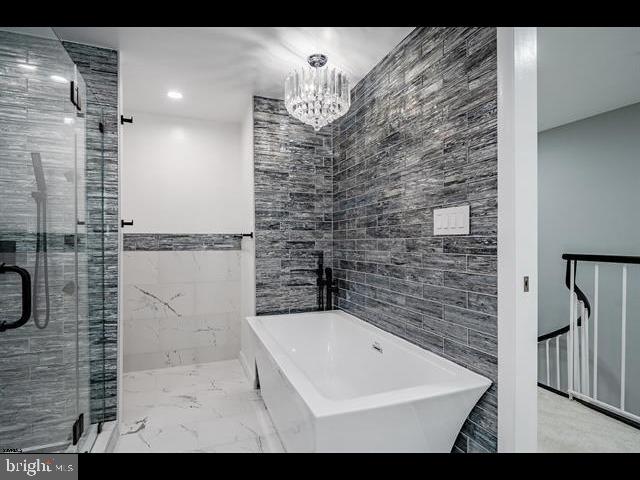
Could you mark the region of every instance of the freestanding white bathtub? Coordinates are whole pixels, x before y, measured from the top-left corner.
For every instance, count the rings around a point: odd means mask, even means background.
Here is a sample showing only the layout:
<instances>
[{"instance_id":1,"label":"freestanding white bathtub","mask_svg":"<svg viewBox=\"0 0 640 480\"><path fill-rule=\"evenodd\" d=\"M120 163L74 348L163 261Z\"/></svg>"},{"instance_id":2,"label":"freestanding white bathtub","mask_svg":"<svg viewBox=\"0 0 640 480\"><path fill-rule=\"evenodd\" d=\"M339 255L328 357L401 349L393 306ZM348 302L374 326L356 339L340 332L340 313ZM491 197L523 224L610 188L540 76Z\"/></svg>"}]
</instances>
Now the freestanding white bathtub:
<instances>
[{"instance_id":1,"label":"freestanding white bathtub","mask_svg":"<svg viewBox=\"0 0 640 480\"><path fill-rule=\"evenodd\" d=\"M341 311L332 311L285 315L248 317L243 325L241 360L249 376L255 380L256 373L263 398L286 450L290 452L450 452L460 428L474 405L491 384L490 380Z\"/></svg>"}]
</instances>

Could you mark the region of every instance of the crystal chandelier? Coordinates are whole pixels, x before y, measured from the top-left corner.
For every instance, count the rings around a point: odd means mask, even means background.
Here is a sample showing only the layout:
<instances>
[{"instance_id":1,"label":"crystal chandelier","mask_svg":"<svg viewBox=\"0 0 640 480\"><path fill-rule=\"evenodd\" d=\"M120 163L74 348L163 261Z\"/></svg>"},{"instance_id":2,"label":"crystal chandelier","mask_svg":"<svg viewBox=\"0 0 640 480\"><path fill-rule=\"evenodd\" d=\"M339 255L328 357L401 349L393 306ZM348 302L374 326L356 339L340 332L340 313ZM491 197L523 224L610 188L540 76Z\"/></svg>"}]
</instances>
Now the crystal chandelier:
<instances>
[{"instance_id":1,"label":"crystal chandelier","mask_svg":"<svg viewBox=\"0 0 640 480\"><path fill-rule=\"evenodd\" d=\"M299 71L295 71L289 74L285 81L285 105L289 114L306 124L313 126L316 131L345 114L350 106L350 92L348 79L344 73L334 68L326 67L327 57L321 54L315 54L308 57L309 67L304 67Z\"/></svg>"}]
</instances>

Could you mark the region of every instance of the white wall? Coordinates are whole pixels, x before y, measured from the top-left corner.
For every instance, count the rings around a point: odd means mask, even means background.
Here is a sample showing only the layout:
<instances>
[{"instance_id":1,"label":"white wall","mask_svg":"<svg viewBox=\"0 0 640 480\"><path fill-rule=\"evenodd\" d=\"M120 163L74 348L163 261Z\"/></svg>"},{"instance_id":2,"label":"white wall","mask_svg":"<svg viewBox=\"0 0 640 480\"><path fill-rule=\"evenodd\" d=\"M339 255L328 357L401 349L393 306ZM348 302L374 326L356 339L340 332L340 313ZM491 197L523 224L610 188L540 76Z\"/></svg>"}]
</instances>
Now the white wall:
<instances>
[{"instance_id":1,"label":"white wall","mask_svg":"<svg viewBox=\"0 0 640 480\"><path fill-rule=\"evenodd\" d=\"M124 127L123 140L125 154L122 164L122 218L135 220L133 227L126 227L125 233L239 233L245 226L246 221L244 213L247 192L243 189L241 155L240 124L173 117L137 112L133 112L134 124Z\"/></svg>"},{"instance_id":2,"label":"white wall","mask_svg":"<svg viewBox=\"0 0 640 480\"><path fill-rule=\"evenodd\" d=\"M122 170L122 218L135 220L133 227L125 227L124 233L203 234L248 232L253 230L252 212L253 166L252 138L241 137L241 124L162 116L133 111L134 124L124 126ZM241 250L145 251L125 251L123 257L123 364L125 372L237 358L240 350L240 319L251 311L254 293L253 240L244 239ZM241 262L244 274L241 286Z\"/></svg>"},{"instance_id":3,"label":"white wall","mask_svg":"<svg viewBox=\"0 0 640 480\"><path fill-rule=\"evenodd\" d=\"M255 221L254 200L254 170L253 147L253 101L248 104L246 115L241 127L241 175L242 189L244 193L242 206L243 232L254 232ZM242 304L241 312L243 316L255 315L255 239L245 237L242 242L241 274Z\"/></svg>"},{"instance_id":4,"label":"white wall","mask_svg":"<svg viewBox=\"0 0 640 480\"><path fill-rule=\"evenodd\" d=\"M241 154L243 191L247 192L243 208L245 223L245 232L255 232L254 186L253 129L253 101L250 101L247 107L247 111L241 129ZM244 318L255 315L256 304L255 289L255 239L245 238L242 243L242 250L240 270L241 284L241 320L242 352L240 356L250 376L254 373L251 366L246 364L245 351L246 322Z\"/></svg>"},{"instance_id":5,"label":"white wall","mask_svg":"<svg viewBox=\"0 0 640 480\"><path fill-rule=\"evenodd\" d=\"M531 452L537 450L536 333L537 305L537 224L536 220L537 198L536 184L537 152L536 137L537 68L536 27L498 27L497 36L498 110L498 386L498 452ZM526 292L522 287L524 275L530 277L530 291Z\"/></svg>"}]
</instances>

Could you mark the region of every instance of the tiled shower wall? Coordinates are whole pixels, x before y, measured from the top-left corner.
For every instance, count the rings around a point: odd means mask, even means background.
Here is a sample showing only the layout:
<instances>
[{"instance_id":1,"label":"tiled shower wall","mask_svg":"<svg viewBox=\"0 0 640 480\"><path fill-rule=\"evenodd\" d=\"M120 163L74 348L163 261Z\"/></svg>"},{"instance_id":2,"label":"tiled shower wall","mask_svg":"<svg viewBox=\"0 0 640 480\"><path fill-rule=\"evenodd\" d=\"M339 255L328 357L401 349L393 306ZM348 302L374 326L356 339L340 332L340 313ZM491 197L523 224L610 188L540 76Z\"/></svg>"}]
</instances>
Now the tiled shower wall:
<instances>
[{"instance_id":1,"label":"tiled shower wall","mask_svg":"<svg viewBox=\"0 0 640 480\"><path fill-rule=\"evenodd\" d=\"M332 137L330 128L319 132L289 116L282 101L254 96L254 166L256 277L256 310L257 314L280 313L315 310L318 304L317 269L320 258L325 266L331 266L332 239Z\"/></svg>"},{"instance_id":2,"label":"tiled shower wall","mask_svg":"<svg viewBox=\"0 0 640 480\"><path fill-rule=\"evenodd\" d=\"M497 234L497 72L495 28L426 28L417 28L352 89L352 109L330 129L321 130L322 144L312 130L287 116L282 101L255 99L256 259L258 313L285 312L315 308L314 254L320 237L326 258L331 257L340 286L337 307L497 381ZM497 388L495 382L471 413L454 445L454 452L497 451ZM470 204L470 236L433 236L433 208ZM313 165L322 165L324 176L314 175ZM332 237L323 225L333 217ZM332 192L334 205L328 207L324 198ZM333 238L332 249L323 243ZM334 143L329 154L324 147Z\"/></svg>"},{"instance_id":3,"label":"tiled shower wall","mask_svg":"<svg viewBox=\"0 0 640 480\"><path fill-rule=\"evenodd\" d=\"M497 231L497 139L496 28L441 28L429 27L416 30L382 60L352 91L353 107L334 129L334 263L340 286L338 307L497 381L496 263ZM455 451L495 451L497 427L496 390L495 382L465 423L455 445ZM470 204L470 234L466 236L433 236L433 208Z\"/></svg>"},{"instance_id":4,"label":"tiled shower wall","mask_svg":"<svg viewBox=\"0 0 640 480\"><path fill-rule=\"evenodd\" d=\"M89 346L87 314L87 240L84 228L75 224L77 219L85 220L82 198L78 199L78 218L75 205L76 193L84 193L85 169L85 119L76 115L75 107L69 101L69 85L52 82L50 76L54 74L72 79L73 64L57 39L0 31L0 261L29 270L40 329L36 325L35 311L23 326L0 333L0 447L5 448L25 448L53 444L60 445L70 441L72 425L79 413L89 414L89 363L77 361L77 356L87 359ZM47 254L41 253L37 279L35 267L37 209L32 192L38 190L31 154L40 154L47 191L46 224ZM0 279L0 320L12 322L21 315L21 287L15 274L3 274ZM49 301L47 306L44 275L45 257L48 264L48 281ZM85 93L84 85L80 81L80 90ZM73 120L64 124L65 117ZM50 315L47 323L47 307Z\"/></svg>"},{"instance_id":5,"label":"tiled shower wall","mask_svg":"<svg viewBox=\"0 0 640 480\"><path fill-rule=\"evenodd\" d=\"M119 223L118 200L118 51L69 42L63 42L64 47L79 70L87 85L89 100L86 104L87 140L86 145L87 235L89 275L89 300L91 371L91 406L92 418L102 418L107 421L116 419L117 408L117 337L118 315L118 241ZM102 120L104 133L100 133L99 124Z\"/></svg>"}]
</instances>

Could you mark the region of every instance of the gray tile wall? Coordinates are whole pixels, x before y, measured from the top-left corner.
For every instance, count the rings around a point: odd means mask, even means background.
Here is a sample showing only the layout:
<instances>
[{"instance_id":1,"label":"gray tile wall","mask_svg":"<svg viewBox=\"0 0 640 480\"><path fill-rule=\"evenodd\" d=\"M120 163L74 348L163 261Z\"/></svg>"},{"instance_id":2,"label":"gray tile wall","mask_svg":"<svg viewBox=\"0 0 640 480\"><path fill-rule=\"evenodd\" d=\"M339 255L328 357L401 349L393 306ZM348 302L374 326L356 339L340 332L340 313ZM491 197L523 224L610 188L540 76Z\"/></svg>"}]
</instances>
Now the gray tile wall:
<instances>
[{"instance_id":1,"label":"gray tile wall","mask_svg":"<svg viewBox=\"0 0 640 480\"><path fill-rule=\"evenodd\" d=\"M196 251L219 250L240 250L242 238L236 234L166 234L139 233L135 234L123 234L123 251Z\"/></svg>"},{"instance_id":2,"label":"gray tile wall","mask_svg":"<svg viewBox=\"0 0 640 480\"><path fill-rule=\"evenodd\" d=\"M332 241L332 137L330 128L317 133L310 127L289 116L282 101L254 96L254 165L256 268L256 310L258 314L299 312L317 309L318 291L316 284L316 271L319 257L322 253L325 266L331 266Z\"/></svg>"},{"instance_id":3,"label":"gray tile wall","mask_svg":"<svg viewBox=\"0 0 640 480\"><path fill-rule=\"evenodd\" d=\"M339 284L338 307L373 324L497 381L497 308L496 251L497 247L496 28L417 28L352 89L352 106L347 115L318 135L287 115L281 100L254 99L257 313L285 312L316 309L315 271L317 250L322 250L332 261ZM457 452L497 451L497 387L495 382L467 419L453 449ZM433 236L432 208L470 204L470 236ZM333 220L332 236L325 228ZM326 196L332 194L332 205L327 205Z\"/></svg>"},{"instance_id":4,"label":"gray tile wall","mask_svg":"<svg viewBox=\"0 0 640 480\"><path fill-rule=\"evenodd\" d=\"M118 200L118 51L68 42L63 42L64 47L84 78L88 91L86 119L87 123L86 170L89 285L89 305L91 353L91 406L92 418L101 418L105 421L115 420L117 410L117 336L118 314L118 237L119 223ZM104 135L99 132L98 125L101 120L104 125Z\"/></svg>"},{"instance_id":5,"label":"gray tile wall","mask_svg":"<svg viewBox=\"0 0 640 480\"><path fill-rule=\"evenodd\" d=\"M87 306L88 287L86 239L83 226L76 226L76 194L84 195L85 166L83 153L85 144L85 118L79 116L69 100L69 85L51 81L51 74L73 79L73 64L60 43L51 39L0 31L0 246L0 263L5 261L27 268L31 275L33 291L38 293L36 302L40 325L44 327L46 317L43 275L44 254L40 256L41 265L38 282L35 277L36 205L31 194L37 189L30 153L40 153L47 189L47 227L49 306L49 322L44 329L37 328L33 317L22 327L0 333L0 448L23 448L70 442L72 425L80 412L89 414L89 361L77 362L77 356L88 359L89 333ZM18 319L20 311L21 289L14 274L0 275L0 318L4 321ZM80 197L78 217L84 219ZM24 65L35 67L27 70Z\"/></svg>"},{"instance_id":6,"label":"gray tile wall","mask_svg":"<svg viewBox=\"0 0 640 480\"><path fill-rule=\"evenodd\" d=\"M497 221L497 185L496 28L448 28L429 27L416 29L352 89L352 105L349 113L334 126L333 201L335 275L339 280L339 308L497 381L497 281L496 277ZM497 451L497 392L495 383L468 417L455 444L454 451ZM433 236L433 208L470 204L470 236Z\"/></svg>"}]
</instances>

